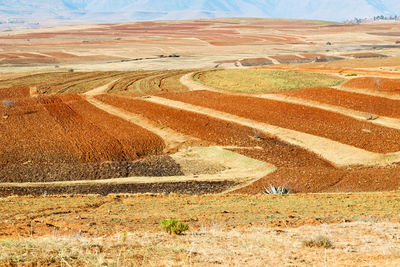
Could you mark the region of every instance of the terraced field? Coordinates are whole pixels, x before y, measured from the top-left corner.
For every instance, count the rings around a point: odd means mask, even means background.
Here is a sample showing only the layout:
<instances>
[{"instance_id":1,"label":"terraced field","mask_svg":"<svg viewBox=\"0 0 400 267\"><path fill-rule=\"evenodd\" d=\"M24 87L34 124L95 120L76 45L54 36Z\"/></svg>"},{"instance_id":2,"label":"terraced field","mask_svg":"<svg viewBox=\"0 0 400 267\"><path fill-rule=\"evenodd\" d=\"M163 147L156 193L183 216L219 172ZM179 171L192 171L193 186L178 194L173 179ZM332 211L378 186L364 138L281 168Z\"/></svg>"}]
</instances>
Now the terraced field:
<instances>
[{"instance_id":1,"label":"terraced field","mask_svg":"<svg viewBox=\"0 0 400 267\"><path fill-rule=\"evenodd\" d=\"M3 182L78 181L84 192L93 192L95 184L82 185L84 180L135 176L143 166L158 171L148 171L145 175L160 173L167 176L182 175L185 168L193 168L194 164L185 165L167 156L162 156L163 152L173 153L194 147L217 146L275 167L275 171L239 186L232 181L222 184L207 185L216 192L232 187L235 192L258 193L265 184L284 185L296 192L345 191L369 191L390 190L399 186L400 139L399 100L357 92L351 92L329 87L319 87L281 92L282 88L273 87L276 81L299 89L314 81L337 84L343 80L331 76L290 72L259 76L258 80L270 94L253 94L230 92L230 83L225 83L227 91L221 86L214 88L210 86L216 75L223 79L223 71L197 72L193 78L191 70L171 70L167 71L152 71L40 74L17 78L8 84L14 87L0 90L3 99L15 99L16 107L10 108L9 118L2 120L9 142L3 144ZM141 188L124 183L123 187L110 184L97 185L101 192L132 192L155 191L154 186ZM45 187L36 184L35 189L27 187L21 190L20 184L9 184L8 191L23 193L31 190L42 193ZM291 83L298 75L309 76L309 81L304 84ZM75 192L68 184L59 185L54 191L67 190ZM28 176L32 169L53 164L32 176ZM49 171L52 167L66 170L58 176ZM163 190L181 190L169 183ZM24 142L30 133L37 142ZM48 84L34 82L46 76ZM101 165L105 167L99 173L95 174L94 169ZM253 75L253 71L241 70L242 75ZM85 95L65 94L70 91L85 93ZM147 159L147 163L136 163L143 157ZM70 170L79 162L76 173ZM148 160L148 155L161 155L155 158ZM65 93L60 95L45 96L49 93ZM38 90L38 95L32 95L32 88ZM27 143L21 148L16 149L21 142ZM173 171L162 171L168 165ZM61 178L67 172L71 174L66 178ZM387 88L386 83L382 81L382 88ZM391 91L396 97L396 89ZM205 183L207 178L198 182Z\"/></svg>"}]
</instances>

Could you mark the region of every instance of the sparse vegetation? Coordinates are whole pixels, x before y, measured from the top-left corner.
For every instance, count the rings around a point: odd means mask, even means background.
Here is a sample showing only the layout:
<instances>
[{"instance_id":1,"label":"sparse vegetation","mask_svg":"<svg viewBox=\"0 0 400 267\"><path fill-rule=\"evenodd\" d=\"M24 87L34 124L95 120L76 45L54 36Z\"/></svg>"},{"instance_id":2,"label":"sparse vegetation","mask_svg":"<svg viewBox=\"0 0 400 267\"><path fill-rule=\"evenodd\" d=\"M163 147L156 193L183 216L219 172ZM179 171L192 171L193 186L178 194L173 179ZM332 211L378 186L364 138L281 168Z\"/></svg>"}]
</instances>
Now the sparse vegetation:
<instances>
[{"instance_id":1,"label":"sparse vegetation","mask_svg":"<svg viewBox=\"0 0 400 267\"><path fill-rule=\"evenodd\" d=\"M162 229L166 231L167 233L172 234L181 235L186 231L190 228L189 227L188 224L183 223L178 220L173 218L168 218L170 219L165 219L161 220L160 224Z\"/></svg>"},{"instance_id":2,"label":"sparse vegetation","mask_svg":"<svg viewBox=\"0 0 400 267\"><path fill-rule=\"evenodd\" d=\"M240 70L229 69L225 70L215 70L197 73L194 77L194 80L209 86L229 91L234 91L252 93L271 92L314 87L326 87L338 85L344 81L340 78L324 74L319 74L294 71L262 70L249 69L245 70Z\"/></svg>"},{"instance_id":3,"label":"sparse vegetation","mask_svg":"<svg viewBox=\"0 0 400 267\"><path fill-rule=\"evenodd\" d=\"M332 243L327 237L323 236L319 236L317 237L309 240L303 241L303 246L314 248L312 247L320 248L324 248L326 249L333 248L333 244Z\"/></svg>"},{"instance_id":4,"label":"sparse vegetation","mask_svg":"<svg viewBox=\"0 0 400 267\"><path fill-rule=\"evenodd\" d=\"M355 73L352 73L351 74L347 74L345 75L346 77L350 77L359 76Z\"/></svg>"},{"instance_id":5,"label":"sparse vegetation","mask_svg":"<svg viewBox=\"0 0 400 267\"><path fill-rule=\"evenodd\" d=\"M272 185L270 185L268 189L265 185L264 188L265 189L261 192L264 194L274 194L281 195L290 194L291 192L286 188L282 186L276 187Z\"/></svg>"}]
</instances>

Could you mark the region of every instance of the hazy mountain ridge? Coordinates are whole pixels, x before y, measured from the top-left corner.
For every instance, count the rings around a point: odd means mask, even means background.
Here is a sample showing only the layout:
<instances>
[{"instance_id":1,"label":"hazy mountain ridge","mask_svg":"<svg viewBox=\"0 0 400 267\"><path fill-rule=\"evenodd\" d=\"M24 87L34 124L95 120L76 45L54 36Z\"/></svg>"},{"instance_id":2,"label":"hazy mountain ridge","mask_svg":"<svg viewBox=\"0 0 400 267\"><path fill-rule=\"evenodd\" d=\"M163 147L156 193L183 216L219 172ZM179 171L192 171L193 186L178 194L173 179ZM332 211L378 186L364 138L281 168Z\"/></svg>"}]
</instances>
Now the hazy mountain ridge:
<instances>
[{"instance_id":1,"label":"hazy mountain ridge","mask_svg":"<svg viewBox=\"0 0 400 267\"><path fill-rule=\"evenodd\" d=\"M75 22L115 22L147 20L188 19L224 17L271 17L327 20L340 21L357 17L372 17L378 15L391 15L400 14L400 0L318 0L305 0L301 1L295 0L201 0L194 1L180 0L65 0L0 0L0 28L12 28L20 26L33 26L53 24Z\"/></svg>"}]
</instances>

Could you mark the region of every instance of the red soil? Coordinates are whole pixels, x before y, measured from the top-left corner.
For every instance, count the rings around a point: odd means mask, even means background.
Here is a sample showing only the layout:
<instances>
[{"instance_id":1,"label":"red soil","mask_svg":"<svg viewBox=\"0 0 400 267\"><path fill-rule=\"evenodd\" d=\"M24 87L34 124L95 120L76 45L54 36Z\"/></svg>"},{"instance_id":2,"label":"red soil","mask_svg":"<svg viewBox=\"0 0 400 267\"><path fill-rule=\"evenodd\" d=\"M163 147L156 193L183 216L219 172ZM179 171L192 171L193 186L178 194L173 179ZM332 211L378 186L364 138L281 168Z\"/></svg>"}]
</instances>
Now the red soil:
<instances>
[{"instance_id":1,"label":"red soil","mask_svg":"<svg viewBox=\"0 0 400 267\"><path fill-rule=\"evenodd\" d=\"M0 100L7 99L21 98L25 97L29 97L30 93L30 88L26 86L13 86L15 87L5 88L0 88Z\"/></svg>"},{"instance_id":2,"label":"red soil","mask_svg":"<svg viewBox=\"0 0 400 267\"><path fill-rule=\"evenodd\" d=\"M262 150L235 149L233 150L244 155L271 163L280 168L277 171L236 192L243 193L257 194L262 190L264 185L283 185L296 192L347 191L368 191L391 190L400 186L400 173L398 168L383 169L377 168L363 168L351 170L347 169L336 169L309 152L267 136L261 136L260 140L254 139L254 131L249 128L194 113L181 110L140 100L113 95L103 95L96 97L109 104L114 105L134 113L139 113L161 125L167 126L177 131L222 145L251 146L260 146Z\"/></svg>"},{"instance_id":3,"label":"red soil","mask_svg":"<svg viewBox=\"0 0 400 267\"><path fill-rule=\"evenodd\" d=\"M301 59L301 58L295 55L279 55L277 56L270 56L270 57L279 61L294 60L296 60Z\"/></svg>"},{"instance_id":4,"label":"red soil","mask_svg":"<svg viewBox=\"0 0 400 267\"><path fill-rule=\"evenodd\" d=\"M391 117L400 118L400 101L379 97L370 96L363 94L348 92L324 87L322 88L313 88L294 90L284 92L280 94L316 101L333 105L340 106L355 110L378 115Z\"/></svg>"},{"instance_id":5,"label":"red soil","mask_svg":"<svg viewBox=\"0 0 400 267\"><path fill-rule=\"evenodd\" d=\"M400 187L400 167L394 167L392 168L363 168L350 170L346 169L318 168L281 168L270 175L265 177L246 187L236 191L233 193L240 193L255 194L260 193L264 186L271 184L277 186L284 186L295 192L351 192L374 191L391 191Z\"/></svg>"},{"instance_id":6,"label":"red soil","mask_svg":"<svg viewBox=\"0 0 400 267\"><path fill-rule=\"evenodd\" d=\"M328 163L309 152L300 148L284 143L274 138L262 135L258 138L254 137L258 134L253 129L228 122L208 117L203 115L152 103L147 101L112 95L101 95L96 97L100 100L131 112L140 114L162 126L166 126L176 131L208 141L220 145L225 145L247 147L262 147L262 150L244 150L240 152L251 157L269 162L279 167L331 167Z\"/></svg>"},{"instance_id":7,"label":"red soil","mask_svg":"<svg viewBox=\"0 0 400 267\"><path fill-rule=\"evenodd\" d=\"M384 153L400 151L400 131L371 124L367 122L360 121L335 113L321 110L316 108L270 100L250 97L237 96L204 91L196 91L184 93L172 93L163 95L163 97L209 108L233 114L258 121L323 137L370 151Z\"/></svg>"},{"instance_id":8,"label":"red soil","mask_svg":"<svg viewBox=\"0 0 400 267\"><path fill-rule=\"evenodd\" d=\"M31 98L16 99L16 107L9 108L9 118L0 120L0 126L2 130L2 138L0 138L0 164L14 164L50 162L89 162L135 160L142 156L161 152L164 146L163 141L157 136L141 128L93 107L80 97L75 95L58 96Z\"/></svg>"},{"instance_id":9,"label":"red soil","mask_svg":"<svg viewBox=\"0 0 400 267\"><path fill-rule=\"evenodd\" d=\"M371 77L361 77L359 78L355 78L350 80L343 84L343 87L350 88L360 89L364 89L376 91L380 91L396 93L400 93L400 79L379 78Z\"/></svg>"},{"instance_id":10,"label":"red soil","mask_svg":"<svg viewBox=\"0 0 400 267\"><path fill-rule=\"evenodd\" d=\"M66 58L79 57L77 56L72 54L61 52L44 52L46 53L41 53L44 54L49 55L49 56L57 58L62 58L62 59Z\"/></svg>"}]
</instances>

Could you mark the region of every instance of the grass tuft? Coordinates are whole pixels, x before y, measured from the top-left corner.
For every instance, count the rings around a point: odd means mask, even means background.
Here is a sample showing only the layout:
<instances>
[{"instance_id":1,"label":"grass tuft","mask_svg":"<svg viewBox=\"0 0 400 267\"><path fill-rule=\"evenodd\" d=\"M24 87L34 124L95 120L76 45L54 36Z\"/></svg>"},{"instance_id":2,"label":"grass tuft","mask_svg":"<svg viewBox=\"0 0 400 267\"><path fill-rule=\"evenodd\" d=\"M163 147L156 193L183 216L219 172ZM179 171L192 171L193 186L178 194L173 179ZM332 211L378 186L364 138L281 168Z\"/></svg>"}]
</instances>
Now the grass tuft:
<instances>
[{"instance_id":1,"label":"grass tuft","mask_svg":"<svg viewBox=\"0 0 400 267\"><path fill-rule=\"evenodd\" d=\"M324 248L326 249L333 248L333 244L332 243L327 237L323 236L319 236L317 237L309 240L303 241L303 246L308 247Z\"/></svg>"}]
</instances>

